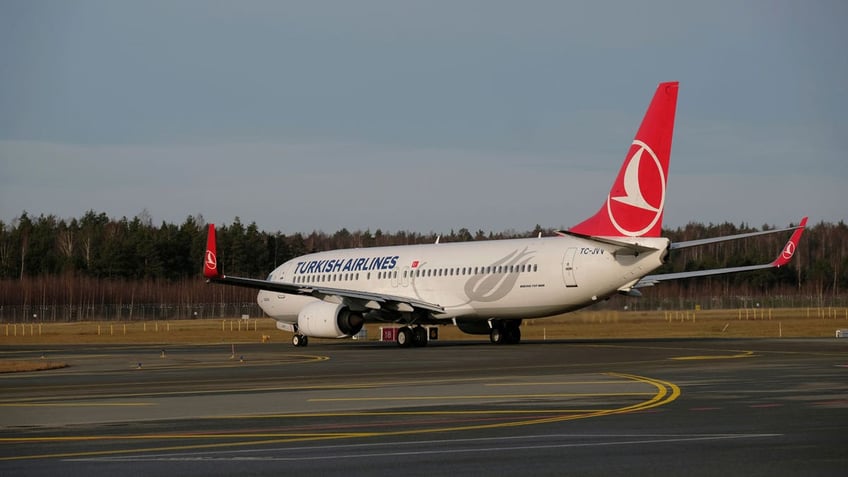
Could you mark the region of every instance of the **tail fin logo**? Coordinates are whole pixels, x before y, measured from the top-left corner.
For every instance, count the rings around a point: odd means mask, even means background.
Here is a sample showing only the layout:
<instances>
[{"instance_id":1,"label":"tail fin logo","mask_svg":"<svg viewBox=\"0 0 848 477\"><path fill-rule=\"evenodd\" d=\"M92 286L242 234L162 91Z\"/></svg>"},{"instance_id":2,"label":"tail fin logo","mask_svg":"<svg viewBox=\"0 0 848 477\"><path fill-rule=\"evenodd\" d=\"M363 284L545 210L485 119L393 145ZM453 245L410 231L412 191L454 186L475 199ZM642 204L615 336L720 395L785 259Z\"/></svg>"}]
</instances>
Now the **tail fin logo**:
<instances>
[{"instance_id":1,"label":"tail fin logo","mask_svg":"<svg viewBox=\"0 0 848 477\"><path fill-rule=\"evenodd\" d=\"M216 256L211 250L207 250L206 253L206 257L205 261L207 269L212 270L216 270L217 268L217 261Z\"/></svg>"},{"instance_id":2,"label":"tail fin logo","mask_svg":"<svg viewBox=\"0 0 848 477\"><path fill-rule=\"evenodd\" d=\"M626 236L641 236L653 228L662 217L666 192L666 179L662 165L655 153L647 144L639 140L634 140L631 146L631 153L622 174L618 178L607 199L607 211L612 225L622 234ZM645 157L645 152L650 158Z\"/></svg>"}]
</instances>

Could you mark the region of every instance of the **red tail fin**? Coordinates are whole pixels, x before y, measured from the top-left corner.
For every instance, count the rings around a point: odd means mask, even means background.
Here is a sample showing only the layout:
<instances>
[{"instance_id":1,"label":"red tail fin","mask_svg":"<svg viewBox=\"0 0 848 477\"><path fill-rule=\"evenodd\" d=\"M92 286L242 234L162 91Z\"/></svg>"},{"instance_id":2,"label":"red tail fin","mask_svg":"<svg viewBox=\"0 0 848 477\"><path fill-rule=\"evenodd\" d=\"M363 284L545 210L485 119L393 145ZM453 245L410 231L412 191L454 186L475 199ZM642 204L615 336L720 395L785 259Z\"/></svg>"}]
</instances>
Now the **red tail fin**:
<instances>
[{"instance_id":1,"label":"red tail fin","mask_svg":"<svg viewBox=\"0 0 848 477\"><path fill-rule=\"evenodd\" d=\"M217 245L216 234L214 224L209 224L208 231L206 249L204 260L204 276L208 278L215 278L220 277L220 274L217 263L217 255L216 251Z\"/></svg>"},{"instance_id":2,"label":"red tail fin","mask_svg":"<svg viewBox=\"0 0 848 477\"><path fill-rule=\"evenodd\" d=\"M664 206L678 90L678 81L659 84L605 203L595 215L571 228L571 232L592 236L633 237L660 237Z\"/></svg>"}]
</instances>

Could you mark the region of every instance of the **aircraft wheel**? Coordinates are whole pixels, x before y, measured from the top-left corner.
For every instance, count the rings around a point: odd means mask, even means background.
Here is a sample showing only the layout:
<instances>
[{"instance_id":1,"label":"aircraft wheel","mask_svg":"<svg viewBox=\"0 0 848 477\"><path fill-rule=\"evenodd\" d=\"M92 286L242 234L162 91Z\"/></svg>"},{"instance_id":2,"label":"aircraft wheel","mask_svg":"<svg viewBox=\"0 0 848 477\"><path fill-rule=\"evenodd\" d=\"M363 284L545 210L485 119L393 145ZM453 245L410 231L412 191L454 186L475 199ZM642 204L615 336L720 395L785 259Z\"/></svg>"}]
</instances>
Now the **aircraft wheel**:
<instances>
[{"instance_id":1,"label":"aircraft wheel","mask_svg":"<svg viewBox=\"0 0 848 477\"><path fill-rule=\"evenodd\" d=\"M421 326L418 326L413 329L413 345L417 347L422 347L428 345L428 333L427 329Z\"/></svg>"},{"instance_id":2,"label":"aircraft wheel","mask_svg":"<svg viewBox=\"0 0 848 477\"><path fill-rule=\"evenodd\" d=\"M508 344L518 344L521 339L521 332L519 326L509 326L505 328L505 337L504 341Z\"/></svg>"},{"instance_id":3,"label":"aircraft wheel","mask_svg":"<svg viewBox=\"0 0 848 477\"><path fill-rule=\"evenodd\" d=\"M296 347L302 347L307 345L308 343L308 338L304 335L299 334L295 334L292 338L292 344Z\"/></svg>"},{"instance_id":4,"label":"aircraft wheel","mask_svg":"<svg viewBox=\"0 0 848 477\"><path fill-rule=\"evenodd\" d=\"M401 347L408 347L412 345L413 339L413 332L411 328L407 327L403 327L398 330L396 340L397 344Z\"/></svg>"},{"instance_id":5,"label":"aircraft wheel","mask_svg":"<svg viewBox=\"0 0 848 477\"><path fill-rule=\"evenodd\" d=\"M493 327L490 332L490 341L495 344L500 344L504 343L504 332L501 328Z\"/></svg>"}]
</instances>

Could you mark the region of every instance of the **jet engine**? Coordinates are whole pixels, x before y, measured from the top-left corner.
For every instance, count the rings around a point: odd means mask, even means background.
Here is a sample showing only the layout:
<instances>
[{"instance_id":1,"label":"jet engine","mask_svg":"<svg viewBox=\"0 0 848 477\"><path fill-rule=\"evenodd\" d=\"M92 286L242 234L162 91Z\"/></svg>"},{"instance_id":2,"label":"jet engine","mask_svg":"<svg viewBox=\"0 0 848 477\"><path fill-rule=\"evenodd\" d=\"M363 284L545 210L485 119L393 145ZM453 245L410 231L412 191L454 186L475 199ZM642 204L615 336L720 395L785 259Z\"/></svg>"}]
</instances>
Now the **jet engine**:
<instances>
[{"instance_id":1,"label":"jet engine","mask_svg":"<svg viewBox=\"0 0 848 477\"><path fill-rule=\"evenodd\" d=\"M320 301L309 304L302 308L298 316L298 332L306 336L324 338L343 338L357 334L362 328L365 320L360 313L354 312L344 305Z\"/></svg>"}]
</instances>

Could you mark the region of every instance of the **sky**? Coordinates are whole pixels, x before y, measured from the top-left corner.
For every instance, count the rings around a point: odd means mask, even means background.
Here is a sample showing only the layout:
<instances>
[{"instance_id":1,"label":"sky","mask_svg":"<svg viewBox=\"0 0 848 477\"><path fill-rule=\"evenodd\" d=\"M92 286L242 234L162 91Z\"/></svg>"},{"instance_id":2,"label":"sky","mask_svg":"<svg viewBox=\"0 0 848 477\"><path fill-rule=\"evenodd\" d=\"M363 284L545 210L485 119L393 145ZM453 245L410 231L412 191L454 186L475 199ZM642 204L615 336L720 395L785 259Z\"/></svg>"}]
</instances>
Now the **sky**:
<instances>
[{"instance_id":1,"label":"sky","mask_svg":"<svg viewBox=\"0 0 848 477\"><path fill-rule=\"evenodd\" d=\"M808 214L812 223L846 221L848 169L848 3L841 1L516 1L480 0L238 1L0 0L0 221L10 223L23 213L78 218L90 209L117 218L147 213L155 222L181 223L192 214L214 223L256 222L261 230L289 233L347 229L446 233L452 229L496 231L570 227L596 212L602 205L658 82L681 81L664 221L666 228L693 222L788 226Z\"/></svg>"}]
</instances>

